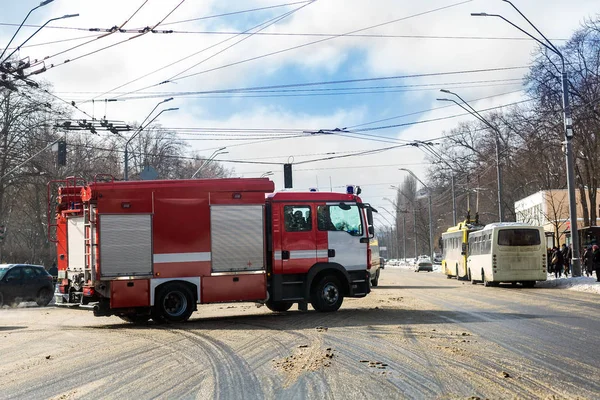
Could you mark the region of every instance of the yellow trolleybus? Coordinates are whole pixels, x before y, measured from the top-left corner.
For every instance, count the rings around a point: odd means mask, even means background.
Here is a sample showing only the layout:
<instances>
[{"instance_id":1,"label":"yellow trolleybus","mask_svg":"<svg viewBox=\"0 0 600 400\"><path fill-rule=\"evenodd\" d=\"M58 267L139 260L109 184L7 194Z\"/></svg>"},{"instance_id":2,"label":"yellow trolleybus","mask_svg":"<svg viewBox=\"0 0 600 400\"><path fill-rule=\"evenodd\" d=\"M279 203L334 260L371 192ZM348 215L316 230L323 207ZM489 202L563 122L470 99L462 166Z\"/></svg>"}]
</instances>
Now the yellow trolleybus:
<instances>
[{"instance_id":1,"label":"yellow trolleybus","mask_svg":"<svg viewBox=\"0 0 600 400\"><path fill-rule=\"evenodd\" d=\"M468 255L468 241L469 233L481 230L483 226L471 221L467 219L457 225L449 228L446 232L442 233L442 272L449 278L455 277L458 279L468 279L467 259Z\"/></svg>"}]
</instances>

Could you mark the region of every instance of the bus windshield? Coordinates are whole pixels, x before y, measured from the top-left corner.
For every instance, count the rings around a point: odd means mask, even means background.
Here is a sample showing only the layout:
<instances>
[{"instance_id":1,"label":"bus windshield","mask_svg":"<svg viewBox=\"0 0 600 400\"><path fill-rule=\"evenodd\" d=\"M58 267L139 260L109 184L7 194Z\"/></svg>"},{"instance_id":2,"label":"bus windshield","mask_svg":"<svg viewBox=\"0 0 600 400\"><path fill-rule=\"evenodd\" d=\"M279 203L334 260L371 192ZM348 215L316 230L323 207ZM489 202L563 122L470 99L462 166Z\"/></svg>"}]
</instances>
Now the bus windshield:
<instances>
[{"instance_id":1,"label":"bus windshield","mask_svg":"<svg viewBox=\"0 0 600 400\"><path fill-rule=\"evenodd\" d=\"M541 244L541 240L539 230L533 229L506 229L498 231L498 245L505 246L533 246Z\"/></svg>"}]
</instances>

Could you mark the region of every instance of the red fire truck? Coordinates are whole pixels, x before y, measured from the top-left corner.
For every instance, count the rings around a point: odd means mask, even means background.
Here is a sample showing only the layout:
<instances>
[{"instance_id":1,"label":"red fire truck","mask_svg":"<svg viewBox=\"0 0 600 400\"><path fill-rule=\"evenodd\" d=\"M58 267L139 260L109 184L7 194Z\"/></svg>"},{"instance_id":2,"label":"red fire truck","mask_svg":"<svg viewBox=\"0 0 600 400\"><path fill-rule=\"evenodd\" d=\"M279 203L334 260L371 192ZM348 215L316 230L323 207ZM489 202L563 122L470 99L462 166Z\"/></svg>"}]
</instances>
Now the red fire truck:
<instances>
[{"instance_id":1,"label":"red fire truck","mask_svg":"<svg viewBox=\"0 0 600 400\"><path fill-rule=\"evenodd\" d=\"M369 240L373 235L372 208L353 193L281 192L273 194L275 184L267 178L240 179L137 181L95 181L88 184L74 178L59 182L55 221L49 221L49 232L54 226L59 276L56 297L57 303L94 304L95 316L117 315L130 322L146 321L151 318L157 322L177 322L187 320L199 304L248 301L264 303L272 311L287 311L295 303L304 311L310 302L316 311L337 311L345 297L364 297L370 292L369 271L371 265Z\"/></svg>"}]
</instances>

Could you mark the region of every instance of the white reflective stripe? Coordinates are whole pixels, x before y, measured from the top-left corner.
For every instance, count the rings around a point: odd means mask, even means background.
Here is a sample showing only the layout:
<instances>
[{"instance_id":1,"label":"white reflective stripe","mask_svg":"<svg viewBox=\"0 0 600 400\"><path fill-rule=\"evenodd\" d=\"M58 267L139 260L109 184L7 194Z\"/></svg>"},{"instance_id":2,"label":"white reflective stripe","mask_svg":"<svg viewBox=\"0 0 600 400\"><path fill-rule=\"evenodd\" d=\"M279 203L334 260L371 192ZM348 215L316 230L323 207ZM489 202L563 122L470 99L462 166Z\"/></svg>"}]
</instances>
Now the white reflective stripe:
<instances>
[{"instance_id":1,"label":"white reflective stripe","mask_svg":"<svg viewBox=\"0 0 600 400\"><path fill-rule=\"evenodd\" d=\"M290 259L298 259L311 258L315 258L316 256L316 250L294 250L290 251Z\"/></svg>"},{"instance_id":2,"label":"white reflective stripe","mask_svg":"<svg viewBox=\"0 0 600 400\"><path fill-rule=\"evenodd\" d=\"M211 252L191 252L189 253L172 253L154 254L153 259L154 263L167 263L188 262L211 261Z\"/></svg>"},{"instance_id":3,"label":"white reflective stripe","mask_svg":"<svg viewBox=\"0 0 600 400\"><path fill-rule=\"evenodd\" d=\"M328 250L291 250L290 253L290 259L313 259L317 257L321 258L328 257ZM277 249L274 253L274 260L283 260L281 255L282 251Z\"/></svg>"}]
</instances>

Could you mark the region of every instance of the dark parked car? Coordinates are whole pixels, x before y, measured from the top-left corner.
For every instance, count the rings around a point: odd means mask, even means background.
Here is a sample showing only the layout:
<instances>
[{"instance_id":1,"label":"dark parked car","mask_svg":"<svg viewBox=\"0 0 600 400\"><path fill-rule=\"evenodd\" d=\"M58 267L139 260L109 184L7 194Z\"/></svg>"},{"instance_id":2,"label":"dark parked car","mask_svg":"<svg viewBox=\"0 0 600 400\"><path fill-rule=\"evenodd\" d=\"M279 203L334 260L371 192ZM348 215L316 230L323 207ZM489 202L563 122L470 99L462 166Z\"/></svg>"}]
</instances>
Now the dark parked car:
<instances>
[{"instance_id":1,"label":"dark parked car","mask_svg":"<svg viewBox=\"0 0 600 400\"><path fill-rule=\"evenodd\" d=\"M34 301L40 306L45 306L49 304L53 297L54 288L52 276L41 266L21 264L0 264L0 307L13 304L19 301Z\"/></svg>"}]
</instances>

